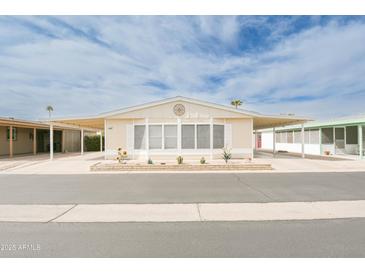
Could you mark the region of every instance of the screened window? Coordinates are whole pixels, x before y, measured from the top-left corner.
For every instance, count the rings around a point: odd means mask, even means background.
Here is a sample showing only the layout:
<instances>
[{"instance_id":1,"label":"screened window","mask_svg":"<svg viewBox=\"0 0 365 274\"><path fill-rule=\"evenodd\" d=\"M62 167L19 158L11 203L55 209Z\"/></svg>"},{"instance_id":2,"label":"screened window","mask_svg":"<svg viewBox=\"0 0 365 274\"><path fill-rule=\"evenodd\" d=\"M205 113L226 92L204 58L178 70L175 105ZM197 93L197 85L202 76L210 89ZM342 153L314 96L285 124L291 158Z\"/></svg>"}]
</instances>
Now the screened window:
<instances>
[{"instance_id":1,"label":"screened window","mask_svg":"<svg viewBox=\"0 0 365 274\"><path fill-rule=\"evenodd\" d=\"M285 132L281 132L281 143L287 143L287 133Z\"/></svg>"},{"instance_id":2,"label":"screened window","mask_svg":"<svg viewBox=\"0 0 365 274\"><path fill-rule=\"evenodd\" d=\"M294 132L294 143L301 143L301 131L297 130L295 131Z\"/></svg>"},{"instance_id":3,"label":"screened window","mask_svg":"<svg viewBox=\"0 0 365 274\"><path fill-rule=\"evenodd\" d=\"M293 143L293 131L288 131L287 134L287 143Z\"/></svg>"},{"instance_id":4,"label":"screened window","mask_svg":"<svg viewBox=\"0 0 365 274\"><path fill-rule=\"evenodd\" d=\"M13 127L12 130L12 140L15 141L17 140L17 128ZM8 127L7 130L7 139L9 142L10 138L10 127Z\"/></svg>"},{"instance_id":5,"label":"screened window","mask_svg":"<svg viewBox=\"0 0 365 274\"><path fill-rule=\"evenodd\" d=\"M310 142L309 137L310 139L310 131L309 130L305 130L304 133L304 142L305 144L309 144Z\"/></svg>"},{"instance_id":6,"label":"screened window","mask_svg":"<svg viewBox=\"0 0 365 274\"><path fill-rule=\"evenodd\" d=\"M350 126L346 127L346 144L358 144L358 127L356 126Z\"/></svg>"},{"instance_id":7,"label":"screened window","mask_svg":"<svg viewBox=\"0 0 365 274\"><path fill-rule=\"evenodd\" d=\"M177 147L177 126L175 125L165 125L164 128L164 145L165 149L176 149Z\"/></svg>"},{"instance_id":8,"label":"screened window","mask_svg":"<svg viewBox=\"0 0 365 274\"><path fill-rule=\"evenodd\" d=\"M309 135L310 140L310 144L319 144L319 130L315 129L311 129L313 130L310 130L310 137Z\"/></svg>"},{"instance_id":9,"label":"screened window","mask_svg":"<svg viewBox=\"0 0 365 274\"><path fill-rule=\"evenodd\" d=\"M197 148L200 149L209 149L210 147L210 125L197 125Z\"/></svg>"},{"instance_id":10,"label":"screened window","mask_svg":"<svg viewBox=\"0 0 365 274\"><path fill-rule=\"evenodd\" d=\"M276 132L275 135L275 142L277 143L281 143L281 133L280 132Z\"/></svg>"},{"instance_id":11,"label":"screened window","mask_svg":"<svg viewBox=\"0 0 365 274\"><path fill-rule=\"evenodd\" d=\"M213 125L213 148L215 149L219 149L224 147L224 125Z\"/></svg>"},{"instance_id":12,"label":"screened window","mask_svg":"<svg viewBox=\"0 0 365 274\"><path fill-rule=\"evenodd\" d=\"M322 144L333 144L333 128L322 128Z\"/></svg>"},{"instance_id":13,"label":"screened window","mask_svg":"<svg viewBox=\"0 0 365 274\"><path fill-rule=\"evenodd\" d=\"M146 135L145 131L145 126L143 125L136 125L134 128L134 149L145 149L145 135Z\"/></svg>"},{"instance_id":14,"label":"screened window","mask_svg":"<svg viewBox=\"0 0 365 274\"><path fill-rule=\"evenodd\" d=\"M195 126L193 125L182 125L182 136L181 143L182 149L194 149L195 147Z\"/></svg>"},{"instance_id":15,"label":"screened window","mask_svg":"<svg viewBox=\"0 0 365 274\"><path fill-rule=\"evenodd\" d=\"M162 149L162 125L150 125L149 128L149 148L152 149Z\"/></svg>"}]
</instances>

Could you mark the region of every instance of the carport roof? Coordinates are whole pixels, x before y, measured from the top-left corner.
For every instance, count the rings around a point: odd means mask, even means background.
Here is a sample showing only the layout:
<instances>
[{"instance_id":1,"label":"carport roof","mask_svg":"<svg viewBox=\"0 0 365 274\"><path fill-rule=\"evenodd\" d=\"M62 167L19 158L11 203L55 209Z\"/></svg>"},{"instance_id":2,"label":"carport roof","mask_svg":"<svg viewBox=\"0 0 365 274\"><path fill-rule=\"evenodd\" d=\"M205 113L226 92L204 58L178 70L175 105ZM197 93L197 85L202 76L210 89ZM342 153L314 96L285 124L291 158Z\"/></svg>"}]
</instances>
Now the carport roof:
<instances>
[{"instance_id":1,"label":"carport roof","mask_svg":"<svg viewBox=\"0 0 365 274\"><path fill-rule=\"evenodd\" d=\"M326 128L326 127L347 126L365 125L365 115L360 115L356 116L350 116L337 118L329 119L331 120L314 121L306 123L304 127L307 129ZM296 125L291 125L293 126L288 126L276 128L276 130L296 130L300 129L300 126Z\"/></svg>"},{"instance_id":2,"label":"carport roof","mask_svg":"<svg viewBox=\"0 0 365 274\"><path fill-rule=\"evenodd\" d=\"M253 129L260 129L304 123L312 119L305 117L301 117L293 115L265 115L260 113L232 107L208 102L190 98L180 96L174 97L149 103L131 107L128 107L112 111L103 113L97 115L80 117L60 118L52 119L53 122L58 122L83 127L88 127L100 129L104 129L104 120L115 115L127 113L133 111L151 107L173 102L175 101L191 103L208 107L224 110L231 112L242 114L243 118L248 116L253 118Z\"/></svg>"}]
</instances>

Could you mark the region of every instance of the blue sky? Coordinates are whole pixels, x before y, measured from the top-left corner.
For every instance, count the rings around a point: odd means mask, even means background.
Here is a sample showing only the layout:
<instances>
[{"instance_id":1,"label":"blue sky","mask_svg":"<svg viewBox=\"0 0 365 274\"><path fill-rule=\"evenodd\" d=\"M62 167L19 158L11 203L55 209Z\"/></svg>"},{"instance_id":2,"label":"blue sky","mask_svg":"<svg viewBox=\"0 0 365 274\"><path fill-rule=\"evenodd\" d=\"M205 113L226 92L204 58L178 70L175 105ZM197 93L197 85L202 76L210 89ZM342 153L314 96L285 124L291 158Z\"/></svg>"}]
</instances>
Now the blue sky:
<instances>
[{"instance_id":1,"label":"blue sky","mask_svg":"<svg viewBox=\"0 0 365 274\"><path fill-rule=\"evenodd\" d=\"M320 119L365 113L365 17L309 16L201 16L83 16L51 17L47 16L25 17L0 16L0 116L34 119L47 118L46 106L50 104L54 107L54 116L72 116L94 114L128 106L179 95L225 104L229 104L231 99L238 98L245 101L244 108L265 113L294 113Z\"/></svg>"}]
</instances>

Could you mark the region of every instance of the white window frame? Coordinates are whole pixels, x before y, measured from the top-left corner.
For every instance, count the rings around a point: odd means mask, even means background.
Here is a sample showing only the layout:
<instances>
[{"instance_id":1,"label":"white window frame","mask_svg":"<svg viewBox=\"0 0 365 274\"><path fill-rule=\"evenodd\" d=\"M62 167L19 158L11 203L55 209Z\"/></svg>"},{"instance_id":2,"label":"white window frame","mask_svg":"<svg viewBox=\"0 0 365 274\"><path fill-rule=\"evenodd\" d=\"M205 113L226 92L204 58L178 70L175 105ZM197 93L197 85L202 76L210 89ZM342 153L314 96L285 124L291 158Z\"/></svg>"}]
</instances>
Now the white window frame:
<instances>
[{"instance_id":1,"label":"white window frame","mask_svg":"<svg viewBox=\"0 0 365 274\"><path fill-rule=\"evenodd\" d=\"M179 152L179 141L182 137L182 125L194 125L194 131L195 144L193 149L185 149L181 148L181 154L209 154L211 150L216 153L222 149L213 148L214 136L211 136L212 142L212 148L200 149L197 148L197 125L208 125L214 127L214 125L219 125L223 126L225 131L226 124L222 122L213 122L211 125L210 122L187 122L181 121L181 123L176 122L158 123L159 122L153 123L148 123L142 122L133 124L133 135L135 134L134 130L136 126L146 126L146 132L148 127L154 125L158 125L162 126L162 149L150 149L149 147L144 149L135 149L134 138L133 139L133 144L132 146L133 150L136 154L146 152L148 151L153 153L171 154L169 153L178 154ZM166 125L172 125L177 127L177 147L173 149L165 149L165 139L164 130ZM147 135L146 138L150 138ZM211 135L211 128L210 133ZM180 132L180 137L179 135Z\"/></svg>"}]
</instances>

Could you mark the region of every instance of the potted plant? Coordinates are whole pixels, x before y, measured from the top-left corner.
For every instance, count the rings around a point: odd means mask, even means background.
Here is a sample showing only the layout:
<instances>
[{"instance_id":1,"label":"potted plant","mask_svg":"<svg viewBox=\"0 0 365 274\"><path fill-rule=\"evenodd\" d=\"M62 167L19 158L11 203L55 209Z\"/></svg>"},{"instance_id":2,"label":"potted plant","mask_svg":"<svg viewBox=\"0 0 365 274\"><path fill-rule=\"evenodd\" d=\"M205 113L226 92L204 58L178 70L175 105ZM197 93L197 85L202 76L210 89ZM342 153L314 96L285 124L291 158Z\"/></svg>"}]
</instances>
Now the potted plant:
<instances>
[{"instance_id":1,"label":"potted plant","mask_svg":"<svg viewBox=\"0 0 365 274\"><path fill-rule=\"evenodd\" d=\"M147 164L152 165L153 163L152 159L150 157L147 162Z\"/></svg>"},{"instance_id":2,"label":"potted plant","mask_svg":"<svg viewBox=\"0 0 365 274\"><path fill-rule=\"evenodd\" d=\"M206 164L206 161L204 157L201 157L200 162L200 164Z\"/></svg>"}]
</instances>

